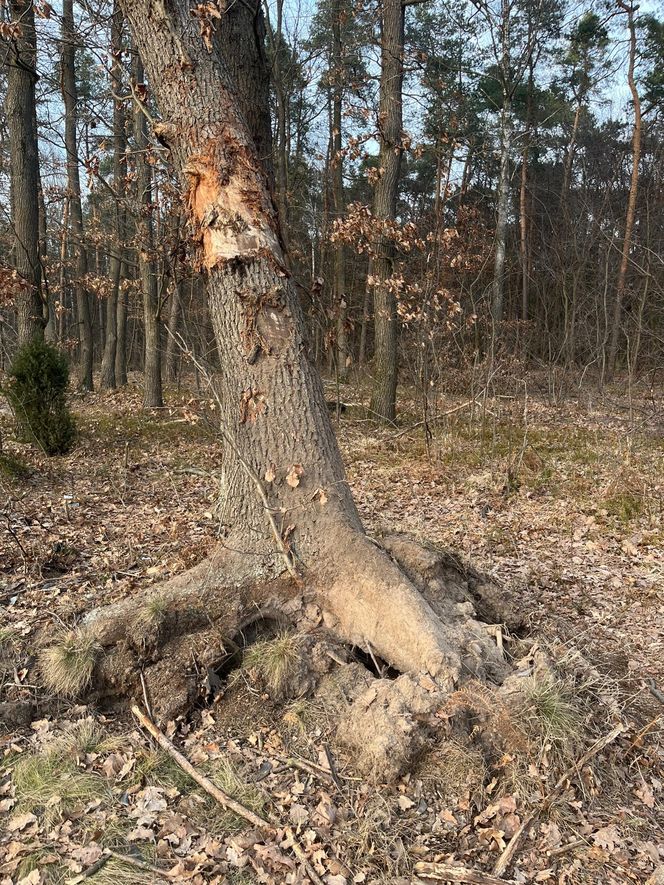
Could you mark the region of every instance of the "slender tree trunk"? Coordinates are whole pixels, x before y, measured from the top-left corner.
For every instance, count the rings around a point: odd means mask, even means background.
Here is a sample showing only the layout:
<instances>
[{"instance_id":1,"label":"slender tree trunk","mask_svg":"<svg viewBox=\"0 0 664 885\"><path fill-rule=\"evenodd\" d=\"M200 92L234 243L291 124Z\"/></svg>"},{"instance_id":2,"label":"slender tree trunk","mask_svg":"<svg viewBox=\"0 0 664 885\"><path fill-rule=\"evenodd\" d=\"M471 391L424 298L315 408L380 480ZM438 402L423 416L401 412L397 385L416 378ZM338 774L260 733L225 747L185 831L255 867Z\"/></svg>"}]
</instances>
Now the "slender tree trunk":
<instances>
[{"instance_id":1,"label":"slender tree trunk","mask_svg":"<svg viewBox=\"0 0 664 885\"><path fill-rule=\"evenodd\" d=\"M521 318L524 322L528 320L529 310L529 293L530 265L528 236L529 230L528 205L528 177L530 153L530 146L532 135L533 106L534 66L532 55L533 31L532 19L529 19L529 34L528 39L531 50L527 91L526 125L524 135L520 188L519 209L520 244L521 278Z\"/></svg>"},{"instance_id":2,"label":"slender tree trunk","mask_svg":"<svg viewBox=\"0 0 664 885\"><path fill-rule=\"evenodd\" d=\"M364 366L367 359L367 341L371 307L372 287L367 280L365 286L363 300L363 306L358 357L358 365ZM369 258L367 273L367 278L372 277L373 267L371 256Z\"/></svg>"},{"instance_id":3,"label":"slender tree trunk","mask_svg":"<svg viewBox=\"0 0 664 885\"><path fill-rule=\"evenodd\" d=\"M139 208L138 233L139 237L138 260L143 299L144 335L144 393L143 404L145 408L157 408L163 405L160 344L159 297L155 252L151 165L148 161L149 145L146 118L140 106L136 103L134 113L134 137L136 153L136 182ZM143 67L140 58L135 54L132 67L133 76L136 86L143 84Z\"/></svg>"},{"instance_id":4,"label":"slender tree trunk","mask_svg":"<svg viewBox=\"0 0 664 885\"><path fill-rule=\"evenodd\" d=\"M501 146L500 169L497 197L497 213L495 239L494 265L491 312L494 323L498 325L502 322L504 313L505 267L507 231L509 214L510 192L510 167L509 158L511 146L512 128L509 108L503 108L501 123Z\"/></svg>"},{"instance_id":5,"label":"slender tree trunk","mask_svg":"<svg viewBox=\"0 0 664 885\"><path fill-rule=\"evenodd\" d=\"M112 54L111 77L111 87L114 95L113 110L113 183L116 196L115 207L114 243L110 263L111 290L106 303L106 331L102 361L100 382L103 389L115 389L117 385L116 375L118 302L121 287L126 220L126 210L123 202L125 187L125 171L124 166L126 150L125 119L124 105L120 98L122 87L122 35L123 27L122 14L116 2L111 22L111 46Z\"/></svg>"},{"instance_id":6,"label":"slender tree trunk","mask_svg":"<svg viewBox=\"0 0 664 885\"><path fill-rule=\"evenodd\" d=\"M61 224L60 261L59 294L57 331L57 340L61 345L64 340L64 321L66 313L67 291L67 263L69 220L69 198L67 194L63 202L63 208Z\"/></svg>"},{"instance_id":7,"label":"slender tree trunk","mask_svg":"<svg viewBox=\"0 0 664 885\"><path fill-rule=\"evenodd\" d=\"M629 47L628 82L633 102L634 118L632 141L632 169L622 249L615 294L608 357L608 373L610 378L615 372L622 317L622 310L635 221L638 192L642 134L642 120L640 99L635 78L635 68L637 45L635 14L637 7L619 1L619 5L627 14L630 39Z\"/></svg>"},{"instance_id":8,"label":"slender tree trunk","mask_svg":"<svg viewBox=\"0 0 664 885\"><path fill-rule=\"evenodd\" d=\"M184 284L182 280L177 279L173 287L168 325L168 334L166 342L165 370L167 380L171 382L177 380L178 370L178 365L179 349L177 344L182 307L182 298L181 291Z\"/></svg>"},{"instance_id":9,"label":"slender tree trunk","mask_svg":"<svg viewBox=\"0 0 664 885\"><path fill-rule=\"evenodd\" d=\"M269 27L272 58L272 85L274 90L276 110L276 144L274 145L276 162L276 200L278 209L283 241L286 248L288 244L288 228L289 220L288 197L288 171L289 141L287 132L288 112L288 106L282 66L283 58L283 0L277 0L276 7L276 30ZM227 58L228 63L232 64L231 58Z\"/></svg>"},{"instance_id":10,"label":"slender tree trunk","mask_svg":"<svg viewBox=\"0 0 664 885\"><path fill-rule=\"evenodd\" d=\"M580 123L582 109L583 95L579 95L575 112L570 138L565 155L563 173L563 179L561 191L561 203L564 209L567 203L567 198L571 181L577 140Z\"/></svg>"},{"instance_id":11,"label":"slender tree trunk","mask_svg":"<svg viewBox=\"0 0 664 885\"><path fill-rule=\"evenodd\" d=\"M332 27L333 37L331 66L332 90L331 142L332 200L335 219L340 219L345 211L343 183L342 127L343 82L344 78L341 30L342 2L335 0ZM343 242L338 241L333 248L333 281L334 303L337 318L336 341L336 362L338 375L341 380L346 380L350 358L346 326L347 322L347 305L345 255Z\"/></svg>"},{"instance_id":12,"label":"slender tree trunk","mask_svg":"<svg viewBox=\"0 0 664 885\"><path fill-rule=\"evenodd\" d=\"M14 0L10 3L11 21L19 27L18 35L7 41L7 88L5 108L10 139L10 197L13 234L13 264L25 285L15 298L18 322L18 341L21 346L36 337L43 337L43 320L41 290L42 277L39 250L39 164L35 93L36 75L36 41L34 8L30 0Z\"/></svg>"},{"instance_id":13,"label":"slender tree trunk","mask_svg":"<svg viewBox=\"0 0 664 885\"><path fill-rule=\"evenodd\" d=\"M398 322L396 297L388 282L394 270L394 246L382 227L383 221L393 221L396 217L396 207L403 149L402 98L404 35L404 8L400 0L383 0L381 24L381 63L379 117L380 139L379 165L381 173L375 187L373 209L377 227L381 226L375 246L373 273L376 282L374 290L375 366L370 408L373 417L385 422L394 422L396 417L396 397L398 362Z\"/></svg>"},{"instance_id":14,"label":"slender tree trunk","mask_svg":"<svg viewBox=\"0 0 664 885\"><path fill-rule=\"evenodd\" d=\"M93 351L92 320L89 294L86 287L86 277L88 270L88 262L84 231L77 140L77 123L78 101L75 68L75 51L77 36L74 29L73 0L63 0L62 15L61 71L63 100L65 108L65 145L67 161L67 172L70 197L70 218L76 254L76 274L74 286L78 317L79 351L79 384L83 389L93 390Z\"/></svg>"},{"instance_id":15,"label":"slender tree trunk","mask_svg":"<svg viewBox=\"0 0 664 885\"><path fill-rule=\"evenodd\" d=\"M56 335L53 298L48 275L48 220L42 184L40 175L38 190L39 200L39 250L42 278L42 311L44 326L44 339L51 344L55 341Z\"/></svg>"},{"instance_id":16,"label":"slender tree trunk","mask_svg":"<svg viewBox=\"0 0 664 885\"><path fill-rule=\"evenodd\" d=\"M215 570L213 560L205 565L208 578L201 583L199 570L184 581L203 601L212 581L229 581L229 561L235 565L230 580L295 570L298 562L317 571L326 606L338 633L411 671L429 670L449 685L460 672L460 657L450 648L449 635L422 595L393 562L365 537L344 473L319 378L309 360L298 296L286 269L278 231L278 216L249 132L236 102L231 78L220 55L208 52L191 21L188 0L158 4L148 0L121 0L159 105L174 165L183 183L188 214L201 242L200 263L207 275L207 294L221 366L218 386L222 433L226 442L219 512L229 529ZM127 619L114 623L124 630Z\"/></svg>"},{"instance_id":17,"label":"slender tree trunk","mask_svg":"<svg viewBox=\"0 0 664 885\"><path fill-rule=\"evenodd\" d=\"M496 327L502 322L504 313L505 268L506 245L510 198L510 156L512 136L510 37L510 15L511 9L509 0L501 0L501 35L502 55L500 68L503 92L503 104L501 112L500 135L500 168L497 195L497 206L491 312L493 321Z\"/></svg>"}]
</instances>

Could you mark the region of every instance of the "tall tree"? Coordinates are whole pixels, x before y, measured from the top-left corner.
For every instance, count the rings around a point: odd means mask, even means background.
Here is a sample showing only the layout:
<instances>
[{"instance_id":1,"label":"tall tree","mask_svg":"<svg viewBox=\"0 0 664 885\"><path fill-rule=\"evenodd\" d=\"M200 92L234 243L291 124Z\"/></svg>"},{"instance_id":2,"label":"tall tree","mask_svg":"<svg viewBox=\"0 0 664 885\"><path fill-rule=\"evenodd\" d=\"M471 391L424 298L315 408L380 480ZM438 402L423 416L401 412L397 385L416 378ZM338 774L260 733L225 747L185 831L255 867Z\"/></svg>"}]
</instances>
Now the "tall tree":
<instances>
[{"instance_id":1,"label":"tall tree","mask_svg":"<svg viewBox=\"0 0 664 885\"><path fill-rule=\"evenodd\" d=\"M39 162L35 86L37 80L36 65L37 56L34 8L31 0L13 0L10 4L11 27L7 60L7 88L5 108L10 139L10 189L13 263L23 283L16 297L19 344L25 344L34 337L43 335L41 284L42 276L39 249Z\"/></svg>"},{"instance_id":2,"label":"tall tree","mask_svg":"<svg viewBox=\"0 0 664 885\"><path fill-rule=\"evenodd\" d=\"M111 22L111 63L110 78L113 103L113 184L114 194L113 209L115 214L110 267L111 288L106 303L106 327L101 369L101 388L113 389L117 386L116 373L118 306L121 290L126 222L126 208L124 204L126 149L125 114L122 96L122 48L123 30L122 13L115 2Z\"/></svg>"},{"instance_id":3,"label":"tall tree","mask_svg":"<svg viewBox=\"0 0 664 885\"><path fill-rule=\"evenodd\" d=\"M70 221L72 229L76 259L74 286L77 312L79 345L79 381L81 388L93 390L93 336L90 297L87 287L88 260L84 227L80 180L77 131L78 101L75 61L77 38L74 23L73 0L63 0L62 9L61 72L62 93L65 110L65 146L67 165L67 174L70 202Z\"/></svg>"},{"instance_id":4,"label":"tall tree","mask_svg":"<svg viewBox=\"0 0 664 885\"><path fill-rule=\"evenodd\" d=\"M149 151L147 120L142 104L135 101L134 120L134 129L136 184L138 200L138 218L137 222L139 271L143 300L144 342L144 390L143 403L145 408L157 408L163 406L160 341L160 303L154 229L153 179ZM135 89L142 93L145 89L143 82L143 67L140 57L137 52L133 57L132 74Z\"/></svg>"},{"instance_id":5,"label":"tall tree","mask_svg":"<svg viewBox=\"0 0 664 885\"><path fill-rule=\"evenodd\" d=\"M642 117L640 95L637 87L635 70L637 55L636 12L639 6L631 2L618 1L618 6L626 16L629 38L627 78L633 105L633 121L631 145L631 159L632 167L620 262L615 290L607 365L609 377L613 374L616 366L622 314L622 308L626 285L636 217L642 138Z\"/></svg>"},{"instance_id":6,"label":"tall tree","mask_svg":"<svg viewBox=\"0 0 664 885\"><path fill-rule=\"evenodd\" d=\"M394 422L396 417L396 397L398 362L398 324L396 295L390 283L394 259L394 243L387 234L384 222L395 221L403 145L403 121L402 98L404 63L404 35L405 7L401 0L383 0L381 7L381 58L379 116L379 170L374 192L373 213L378 222L372 269L375 282L374 292L375 364L370 408L372 416L380 421Z\"/></svg>"},{"instance_id":7,"label":"tall tree","mask_svg":"<svg viewBox=\"0 0 664 885\"><path fill-rule=\"evenodd\" d=\"M185 205L201 242L200 262L207 275L207 294L220 359L219 398L225 449L220 514L228 529L221 553L184 581L200 595L215 585L251 581L304 564L319 580L320 591L342 634L372 648L404 670L428 670L450 681L461 667L449 644L449 636L419 592L390 559L365 537L350 493L329 418L320 380L309 361L296 289L285 268L275 208L254 145L236 101L231 78L221 55L207 51L205 40L191 29L189 0L157 4L147 0L121 0L163 118L158 134L170 144L173 160L185 189ZM203 38L212 21L202 23Z\"/></svg>"}]
</instances>

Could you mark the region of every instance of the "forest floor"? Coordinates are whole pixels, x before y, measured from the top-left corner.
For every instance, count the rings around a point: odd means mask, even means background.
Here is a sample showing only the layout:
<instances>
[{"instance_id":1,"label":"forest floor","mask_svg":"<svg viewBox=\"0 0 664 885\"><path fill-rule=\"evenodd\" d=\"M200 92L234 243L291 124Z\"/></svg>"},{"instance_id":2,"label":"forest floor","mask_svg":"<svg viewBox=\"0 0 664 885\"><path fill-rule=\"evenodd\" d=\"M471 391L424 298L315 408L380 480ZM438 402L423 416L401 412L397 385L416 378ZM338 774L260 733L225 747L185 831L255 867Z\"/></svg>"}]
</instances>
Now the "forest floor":
<instances>
[{"instance_id":1,"label":"forest floor","mask_svg":"<svg viewBox=\"0 0 664 885\"><path fill-rule=\"evenodd\" d=\"M312 881L292 850L294 837L326 885L383 882L448 881L436 864L455 863L479 878L450 880L483 883L515 831L534 815L519 844L505 882L610 883L646 882L664 863L664 410L663 399L583 396L553 406L539 397L440 398L426 430L413 400L395 429L379 429L364 418L362 391L342 386L338 434L355 497L370 534L400 530L451 549L499 583L528 625L523 635L504 638L506 651L517 657L533 639L554 659L561 680L533 700L533 727L512 723L528 737L523 746L489 764L476 745L451 739L431 743L412 773L390 789L361 779L333 738L339 706L318 696L274 704L250 668L236 671L235 682L187 720L170 723L168 733L194 764L242 802L283 824L268 838L216 805L137 726L126 706L108 710L45 697L35 675L35 640L72 623L101 603L136 594L199 561L216 543L214 466L220 462L221 444L208 425L211 404L191 393L170 391L164 411L144 414L137 386L111 395L89 395L73 402L81 437L70 456L49 459L13 438L8 413L0 414L0 702L35 701L36 720L0 731L0 883L81 882L304 883ZM595 759L583 754L618 724L623 730Z\"/></svg>"}]
</instances>

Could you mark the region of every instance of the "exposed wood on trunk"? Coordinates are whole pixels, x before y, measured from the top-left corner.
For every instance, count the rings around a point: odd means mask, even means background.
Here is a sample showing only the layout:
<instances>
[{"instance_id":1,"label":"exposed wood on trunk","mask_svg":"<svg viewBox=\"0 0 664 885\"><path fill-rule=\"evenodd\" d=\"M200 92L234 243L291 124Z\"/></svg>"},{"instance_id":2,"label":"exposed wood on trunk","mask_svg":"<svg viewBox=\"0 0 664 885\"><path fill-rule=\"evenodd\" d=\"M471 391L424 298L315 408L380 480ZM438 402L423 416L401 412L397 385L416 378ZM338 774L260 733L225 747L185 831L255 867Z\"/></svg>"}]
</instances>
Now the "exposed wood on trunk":
<instances>
[{"instance_id":1,"label":"exposed wood on trunk","mask_svg":"<svg viewBox=\"0 0 664 885\"><path fill-rule=\"evenodd\" d=\"M347 483L319 378L309 360L298 296L285 268L276 209L253 142L238 107L231 78L220 53L209 53L191 25L188 0L173 0L166 6L145 0L121 0L160 110L173 161L183 183L190 224L200 241L200 260L207 273L207 296L219 354L221 370L217 386L226 449L221 478L220 522L228 528L217 558L203 568L235 575L240 568L259 579L284 570L283 554L274 540L270 523L274 520L298 567L316 571L325 606L339 634L362 646L370 643L376 652L403 670L428 670L452 681L460 666L443 627L421 595L391 560L365 537ZM242 551L233 570L227 561L233 550ZM397 24L402 40L403 22L399 6ZM202 592L199 580L192 577L196 592ZM273 520L267 520L265 500Z\"/></svg>"}]
</instances>

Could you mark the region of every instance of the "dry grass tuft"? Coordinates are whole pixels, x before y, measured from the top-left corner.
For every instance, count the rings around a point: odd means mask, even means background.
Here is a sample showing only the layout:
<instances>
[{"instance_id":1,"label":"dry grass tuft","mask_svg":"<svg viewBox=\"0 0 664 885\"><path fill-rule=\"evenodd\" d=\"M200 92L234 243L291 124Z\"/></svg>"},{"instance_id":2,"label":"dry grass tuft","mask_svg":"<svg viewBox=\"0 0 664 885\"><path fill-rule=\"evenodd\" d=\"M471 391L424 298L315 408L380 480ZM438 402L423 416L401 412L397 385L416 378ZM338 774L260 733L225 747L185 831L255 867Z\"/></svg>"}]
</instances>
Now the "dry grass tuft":
<instances>
[{"instance_id":1,"label":"dry grass tuft","mask_svg":"<svg viewBox=\"0 0 664 885\"><path fill-rule=\"evenodd\" d=\"M141 625L147 627L157 627L162 624L169 609L169 601L167 597L161 594L156 594L148 599L140 611L138 619Z\"/></svg>"},{"instance_id":2,"label":"dry grass tuft","mask_svg":"<svg viewBox=\"0 0 664 885\"><path fill-rule=\"evenodd\" d=\"M31 812L42 817L48 828L74 810L82 808L95 798L104 797L110 798L110 793L103 778L99 775L80 768L73 754L64 750L65 745L55 742L42 751L22 758L17 763L12 774L17 803L16 808L21 812Z\"/></svg>"},{"instance_id":3,"label":"dry grass tuft","mask_svg":"<svg viewBox=\"0 0 664 885\"><path fill-rule=\"evenodd\" d=\"M558 744L576 743L576 739L582 726L582 718L574 701L571 687L563 680L552 679L532 680L526 690L527 703L524 713L526 720L535 725L534 730L540 733L545 743L554 742Z\"/></svg>"},{"instance_id":4,"label":"dry grass tuft","mask_svg":"<svg viewBox=\"0 0 664 885\"><path fill-rule=\"evenodd\" d=\"M81 628L74 629L62 631L56 638L55 642L42 650L39 657L39 664L43 679L47 687L56 693L68 696L78 696L90 685L96 661L101 648L92 634Z\"/></svg>"},{"instance_id":5,"label":"dry grass tuft","mask_svg":"<svg viewBox=\"0 0 664 885\"><path fill-rule=\"evenodd\" d=\"M247 648L244 654L242 669L249 671L253 671L261 680L273 695L279 695L285 692L289 682L297 673L301 663L301 638L299 634L287 631L282 631L273 639L260 640Z\"/></svg>"},{"instance_id":6,"label":"dry grass tuft","mask_svg":"<svg viewBox=\"0 0 664 885\"><path fill-rule=\"evenodd\" d=\"M132 865L124 863L120 860L113 857L103 865L103 867L95 874L89 880L92 885L152 885L155 881L155 875L149 871L143 871ZM164 874L164 882L166 877Z\"/></svg>"}]
</instances>

